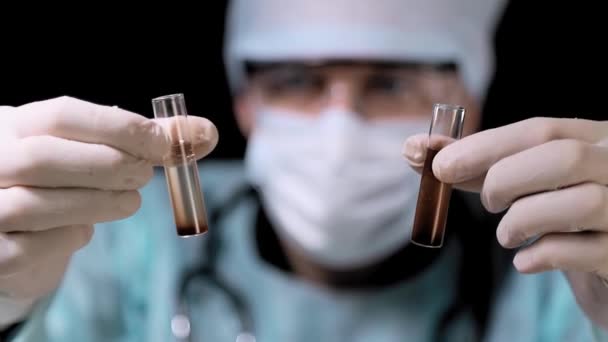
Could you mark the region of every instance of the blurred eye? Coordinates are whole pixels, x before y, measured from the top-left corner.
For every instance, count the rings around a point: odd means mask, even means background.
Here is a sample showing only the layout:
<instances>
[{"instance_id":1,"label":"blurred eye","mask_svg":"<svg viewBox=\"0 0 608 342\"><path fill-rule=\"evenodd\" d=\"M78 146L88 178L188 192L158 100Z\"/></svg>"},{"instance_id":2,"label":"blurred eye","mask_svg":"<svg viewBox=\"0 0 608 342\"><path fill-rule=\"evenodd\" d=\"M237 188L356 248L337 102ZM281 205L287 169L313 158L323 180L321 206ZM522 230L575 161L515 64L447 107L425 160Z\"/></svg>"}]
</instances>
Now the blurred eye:
<instances>
[{"instance_id":1,"label":"blurred eye","mask_svg":"<svg viewBox=\"0 0 608 342\"><path fill-rule=\"evenodd\" d=\"M308 92L315 91L323 87L323 79L319 76L304 70L283 70L269 77L267 86L269 91L278 93L291 92Z\"/></svg>"},{"instance_id":2,"label":"blurred eye","mask_svg":"<svg viewBox=\"0 0 608 342\"><path fill-rule=\"evenodd\" d=\"M366 90L376 93L386 95L401 95L407 90L409 86L409 82L405 79L396 75L386 74L377 74L369 77L366 83Z\"/></svg>"},{"instance_id":3,"label":"blurred eye","mask_svg":"<svg viewBox=\"0 0 608 342\"><path fill-rule=\"evenodd\" d=\"M403 96L415 89L415 81L409 77L403 77L402 75L388 74L375 74L377 75L372 75L366 80L365 88L368 92L375 95L390 96Z\"/></svg>"}]
</instances>

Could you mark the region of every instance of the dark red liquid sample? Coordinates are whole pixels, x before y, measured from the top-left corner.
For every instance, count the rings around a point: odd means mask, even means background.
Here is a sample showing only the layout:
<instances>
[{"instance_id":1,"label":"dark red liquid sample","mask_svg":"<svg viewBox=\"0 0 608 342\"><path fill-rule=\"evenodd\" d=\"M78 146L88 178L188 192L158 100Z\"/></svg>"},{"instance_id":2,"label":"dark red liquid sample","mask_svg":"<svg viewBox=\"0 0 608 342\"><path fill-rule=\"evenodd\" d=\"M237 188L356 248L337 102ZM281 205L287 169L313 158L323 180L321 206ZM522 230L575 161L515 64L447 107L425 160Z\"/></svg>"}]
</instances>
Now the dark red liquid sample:
<instances>
[{"instance_id":1,"label":"dark red liquid sample","mask_svg":"<svg viewBox=\"0 0 608 342\"><path fill-rule=\"evenodd\" d=\"M432 171L432 164L435 156L439 151L427 148L427 153L423 169L421 182L411 239L413 243L426 247L432 247L437 248L442 247L452 187L451 185L440 182L434 175Z\"/></svg>"},{"instance_id":2,"label":"dark red liquid sample","mask_svg":"<svg viewBox=\"0 0 608 342\"><path fill-rule=\"evenodd\" d=\"M199 225L198 228L195 226L187 226L177 225L176 227L178 236L184 237L195 236L204 233L208 231L208 227L205 223L204 225Z\"/></svg>"},{"instance_id":3,"label":"dark red liquid sample","mask_svg":"<svg viewBox=\"0 0 608 342\"><path fill-rule=\"evenodd\" d=\"M208 231L207 215L201 188L200 183L197 165L192 152L190 144L185 143L174 147L170 159L167 159L165 167L166 177L178 235L184 237L202 234Z\"/></svg>"}]
</instances>

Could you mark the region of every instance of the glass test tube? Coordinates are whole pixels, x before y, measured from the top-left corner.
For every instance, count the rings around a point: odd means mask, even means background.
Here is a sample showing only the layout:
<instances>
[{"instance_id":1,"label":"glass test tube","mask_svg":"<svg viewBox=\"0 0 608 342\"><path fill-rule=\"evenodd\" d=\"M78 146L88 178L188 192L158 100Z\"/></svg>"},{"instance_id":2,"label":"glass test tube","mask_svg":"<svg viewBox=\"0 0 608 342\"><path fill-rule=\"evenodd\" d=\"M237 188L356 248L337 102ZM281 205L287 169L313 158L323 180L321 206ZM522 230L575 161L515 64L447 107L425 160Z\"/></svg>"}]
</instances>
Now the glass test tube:
<instances>
[{"instance_id":1,"label":"glass test tube","mask_svg":"<svg viewBox=\"0 0 608 342\"><path fill-rule=\"evenodd\" d=\"M204 233L208 230L207 214L200 184L198 169L192 142L185 101L183 94L173 94L152 99L154 114L156 118L171 119L168 130L168 135L172 145L169 154L162 159L176 226L177 234L182 237L194 236Z\"/></svg>"},{"instance_id":2,"label":"glass test tube","mask_svg":"<svg viewBox=\"0 0 608 342\"><path fill-rule=\"evenodd\" d=\"M450 184L441 183L433 174L432 165L435 155L445 146L461 138L465 115L465 109L459 106L444 104L435 104L428 139L426 157L423 168L411 240L414 244L425 247L438 248L442 247L445 233L445 228L452 188Z\"/></svg>"}]
</instances>

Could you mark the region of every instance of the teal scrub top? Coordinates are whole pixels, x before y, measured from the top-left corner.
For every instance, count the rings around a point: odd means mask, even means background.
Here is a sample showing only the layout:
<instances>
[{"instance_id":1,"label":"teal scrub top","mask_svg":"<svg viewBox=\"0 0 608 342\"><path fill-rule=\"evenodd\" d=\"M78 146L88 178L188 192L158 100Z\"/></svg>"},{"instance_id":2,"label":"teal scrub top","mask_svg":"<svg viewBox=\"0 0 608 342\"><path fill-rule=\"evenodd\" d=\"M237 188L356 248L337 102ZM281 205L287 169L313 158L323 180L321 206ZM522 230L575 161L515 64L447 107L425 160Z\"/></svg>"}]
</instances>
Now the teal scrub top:
<instances>
[{"instance_id":1,"label":"teal scrub top","mask_svg":"<svg viewBox=\"0 0 608 342\"><path fill-rule=\"evenodd\" d=\"M177 311L177 288L181 271L200 263L202 243L200 238L185 239L177 237L163 173L159 170L153 179L142 191L143 205L134 216L123 220L98 224L92 242L74 255L61 285L54 294L38 304L32 314L14 337L13 341L161 342L174 341L170 322ZM363 342L431 341L436 338L437 324L442 314L454 299L460 251L456 245L447 244L445 253L415 279L378 290L329 290L300 280L262 261L256 252L253 232L257 203L254 199L240 202L231 213L209 228L220 231L222 247L216 267L223 280L241 294L254 321L256 342L344 341ZM551 272L535 275L523 275L511 271L492 309L486 341L550 342L561 341L608 341L608 334L594 326L581 311L562 272ZM200 280L194 283L187 299L191 320L193 341L234 342L239 332L238 317L223 292ZM200 164L200 174L207 207L212 211L246 183L241 162L215 161ZM475 341L473 321L469 313L463 312L447 327L449 341Z\"/></svg>"}]
</instances>

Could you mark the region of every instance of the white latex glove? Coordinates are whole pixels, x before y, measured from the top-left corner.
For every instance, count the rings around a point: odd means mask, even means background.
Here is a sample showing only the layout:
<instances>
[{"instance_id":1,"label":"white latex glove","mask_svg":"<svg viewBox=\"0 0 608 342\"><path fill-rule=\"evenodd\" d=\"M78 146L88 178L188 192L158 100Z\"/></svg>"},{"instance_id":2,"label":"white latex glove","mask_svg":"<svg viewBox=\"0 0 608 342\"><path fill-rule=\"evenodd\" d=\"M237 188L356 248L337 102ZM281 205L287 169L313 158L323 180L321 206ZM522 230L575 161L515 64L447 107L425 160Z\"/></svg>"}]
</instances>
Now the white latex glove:
<instances>
[{"instance_id":1,"label":"white latex glove","mask_svg":"<svg viewBox=\"0 0 608 342\"><path fill-rule=\"evenodd\" d=\"M153 176L153 165L160 164L163 155L169 151L169 143L164 133L171 120L156 121L118 108L98 105L67 97L32 103L19 107L0 107L0 328L20 319L26 314L34 302L57 287L73 253L88 243L92 236L95 223L125 218L137 212L141 199L137 190L146 184ZM218 137L216 128L209 120L192 116L190 120L197 158L203 157L215 147Z\"/></svg>"},{"instance_id":2,"label":"white latex glove","mask_svg":"<svg viewBox=\"0 0 608 342\"><path fill-rule=\"evenodd\" d=\"M532 238L541 238L517 253L513 262L519 272L534 273L557 269L565 271L579 304L593 322L608 330L608 287L604 284L608 276L608 172L608 122L572 119L535 118L471 135L446 147L437 154L433 163L433 171L437 178L464 190L480 192L483 205L491 212L496 213L508 209L496 231L498 242L505 248L515 248ZM404 147L404 155L413 167L419 170L425 158L425 134L408 138Z\"/></svg>"}]
</instances>

